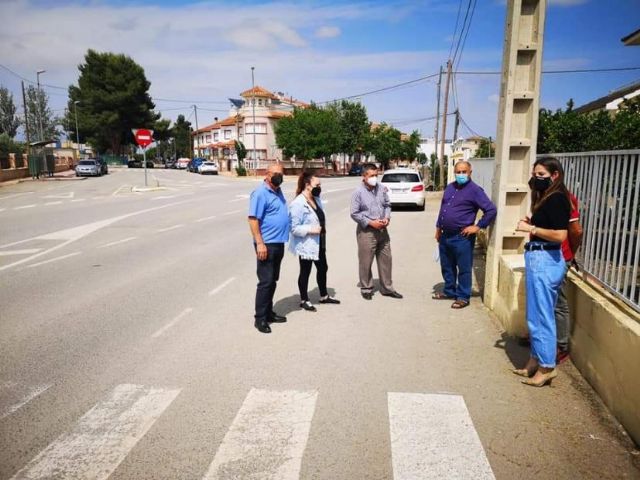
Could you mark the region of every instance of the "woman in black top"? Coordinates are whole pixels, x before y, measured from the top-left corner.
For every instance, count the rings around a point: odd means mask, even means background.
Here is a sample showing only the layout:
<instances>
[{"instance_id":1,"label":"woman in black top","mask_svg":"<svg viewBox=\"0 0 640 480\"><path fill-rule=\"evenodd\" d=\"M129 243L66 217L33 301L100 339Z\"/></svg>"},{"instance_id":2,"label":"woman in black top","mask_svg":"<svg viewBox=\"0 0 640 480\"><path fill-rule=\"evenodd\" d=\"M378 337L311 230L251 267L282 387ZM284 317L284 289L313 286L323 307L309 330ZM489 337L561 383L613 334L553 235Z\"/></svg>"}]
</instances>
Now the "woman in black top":
<instances>
[{"instance_id":1,"label":"woman in black top","mask_svg":"<svg viewBox=\"0 0 640 480\"><path fill-rule=\"evenodd\" d=\"M329 295L327 289L327 276L328 266L326 256L326 218L320 198L321 190L320 179L309 172L304 172L299 176L296 197L290 206L291 230L292 235L290 240L289 249L299 257L300 269L298 280L301 308L308 311L316 311L316 307L311 303L308 294L308 283L312 268L315 263L317 274L317 280L320 296L319 302L323 304L339 304L340 302Z\"/></svg>"},{"instance_id":2,"label":"woman in black top","mask_svg":"<svg viewBox=\"0 0 640 480\"><path fill-rule=\"evenodd\" d=\"M556 158L546 157L537 160L534 164L533 175L529 183L532 190L532 216L518 222L517 230L530 233L530 240L525 246L526 313L532 352L525 368L513 370L515 374L526 377L523 383L533 386L541 387L549 383L557 376L556 366L556 328L554 310L559 290L566 271L566 265L562 256L561 245L567 236L571 207L570 195L564 183L564 173L560 163Z\"/></svg>"}]
</instances>

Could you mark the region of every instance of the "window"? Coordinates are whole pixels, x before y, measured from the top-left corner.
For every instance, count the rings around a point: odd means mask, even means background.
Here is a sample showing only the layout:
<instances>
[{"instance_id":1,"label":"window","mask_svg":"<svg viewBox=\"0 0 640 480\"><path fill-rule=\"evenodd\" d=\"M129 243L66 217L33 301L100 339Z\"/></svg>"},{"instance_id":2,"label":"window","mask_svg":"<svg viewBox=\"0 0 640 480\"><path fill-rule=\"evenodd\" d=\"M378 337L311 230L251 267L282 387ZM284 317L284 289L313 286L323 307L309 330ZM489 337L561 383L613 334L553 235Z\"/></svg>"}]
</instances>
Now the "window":
<instances>
[{"instance_id":1,"label":"window","mask_svg":"<svg viewBox=\"0 0 640 480\"><path fill-rule=\"evenodd\" d=\"M206 135L205 138L205 142L208 143L211 141L211 135Z\"/></svg>"},{"instance_id":2,"label":"window","mask_svg":"<svg viewBox=\"0 0 640 480\"><path fill-rule=\"evenodd\" d=\"M219 140L219 133L217 132L216 131L213 135L213 141L216 142Z\"/></svg>"},{"instance_id":3,"label":"window","mask_svg":"<svg viewBox=\"0 0 640 480\"><path fill-rule=\"evenodd\" d=\"M255 133L258 134L266 134L267 132L267 124L265 123L256 123L255 126ZM245 126L246 133L249 134L253 134L254 132L254 124L252 123L247 123Z\"/></svg>"},{"instance_id":4,"label":"window","mask_svg":"<svg viewBox=\"0 0 640 480\"><path fill-rule=\"evenodd\" d=\"M260 98L259 100L258 98L258 106L262 106L263 102L264 101Z\"/></svg>"},{"instance_id":5,"label":"window","mask_svg":"<svg viewBox=\"0 0 640 480\"><path fill-rule=\"evenodd\" d=\"M420 182L420 178L418 174L412 173L389 173L383 175L381 182L384 183L402 183L400 182L413 183Z\"/></svg>"},{"instance_id":6,"label":"window","mask_svg":"<svg viewBox=\"0 0 640 480\"><path fill-rule=\"evenodd\" d=\"M265 150L256 150L257 154L257 159L260 160L266 160L267 158L267 151ZM248 150L247 153L247 158L252 160L254 157L254 153L253 155L254 150Z\"/></svg>"},{"instance_id":7,"label":"window","mask_svg":"<svg viewBox=\"0 0 640 480\"><path fill-rule=\"evenodd\" d=\"M231 130L224 130L224 139L227 140L231 138Z\"/></svg>"}]
</instances>

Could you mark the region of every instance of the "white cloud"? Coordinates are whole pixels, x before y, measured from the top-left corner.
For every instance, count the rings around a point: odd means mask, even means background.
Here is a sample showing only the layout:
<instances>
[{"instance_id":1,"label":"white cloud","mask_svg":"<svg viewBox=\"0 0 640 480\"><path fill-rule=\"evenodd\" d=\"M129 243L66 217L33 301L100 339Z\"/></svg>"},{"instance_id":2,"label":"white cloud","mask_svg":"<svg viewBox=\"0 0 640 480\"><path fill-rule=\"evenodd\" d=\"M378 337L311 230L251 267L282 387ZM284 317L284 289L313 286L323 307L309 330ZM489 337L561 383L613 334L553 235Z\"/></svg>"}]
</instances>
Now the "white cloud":
<instances>
[{"instance_id":1,"label":"white cloud","mask_svg":"<svg viewBox=\"0 0 640 480\"><path fill-rule=\"evenodd\" d=\"M318 38L333 38L338 37L341 33L340 28L333 26L322 26L316 30L314 35Z\"/></svg>"}]
</instances>

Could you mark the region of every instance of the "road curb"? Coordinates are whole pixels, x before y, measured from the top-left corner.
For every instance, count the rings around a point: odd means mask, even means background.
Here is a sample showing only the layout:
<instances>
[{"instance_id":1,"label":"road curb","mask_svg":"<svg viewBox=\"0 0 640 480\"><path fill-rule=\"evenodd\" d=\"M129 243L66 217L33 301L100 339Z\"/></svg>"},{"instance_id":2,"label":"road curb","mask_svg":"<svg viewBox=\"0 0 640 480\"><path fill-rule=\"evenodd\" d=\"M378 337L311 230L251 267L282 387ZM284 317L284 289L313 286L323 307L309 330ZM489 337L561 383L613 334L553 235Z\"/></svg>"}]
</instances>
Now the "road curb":
<instances>
[{"instance_id":1,"label":"road curb","mask_svg":"<svg viewBox=\"0 0 640 480\"><path fill-rule=\"evenodd\" d=\"M164 191L169 189L166 187L161 186L151 187L137 187L133 186L131 190L132 192L143 193L157 191Z\"/></svg>"}]
</instances>

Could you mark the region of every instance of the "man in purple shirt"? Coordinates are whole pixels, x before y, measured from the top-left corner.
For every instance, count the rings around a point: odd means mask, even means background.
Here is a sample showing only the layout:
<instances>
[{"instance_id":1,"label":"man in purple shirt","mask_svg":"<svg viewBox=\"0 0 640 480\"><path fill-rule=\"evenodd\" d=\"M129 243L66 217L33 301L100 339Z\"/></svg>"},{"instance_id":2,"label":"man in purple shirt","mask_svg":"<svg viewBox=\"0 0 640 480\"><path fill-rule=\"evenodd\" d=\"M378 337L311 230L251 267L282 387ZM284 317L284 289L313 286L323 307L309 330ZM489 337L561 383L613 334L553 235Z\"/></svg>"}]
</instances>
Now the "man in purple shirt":
<instances>
[{"instance_id":1,"label":"man in purple shirt","mask_svg":"<svg viewBox=\"0 0 640 480\"><path fill-rule=\"evenodd\" d=\"M459 309L468 306L471 294L473 251L477 232L481 229L488 227L494 220L496 216L496 207L487 196L482 188L471 180L472 165L466 161L459 161L454 168L456 181L449 184L444 191L436 226L436 232L435 237L439 244L439 254L442 274L444 281L444 290L433 294L432 298L438 300L453 299L452 308ZM476 223L477 212L482 209L483 217Z\"/></svg>"}]
</instances>

